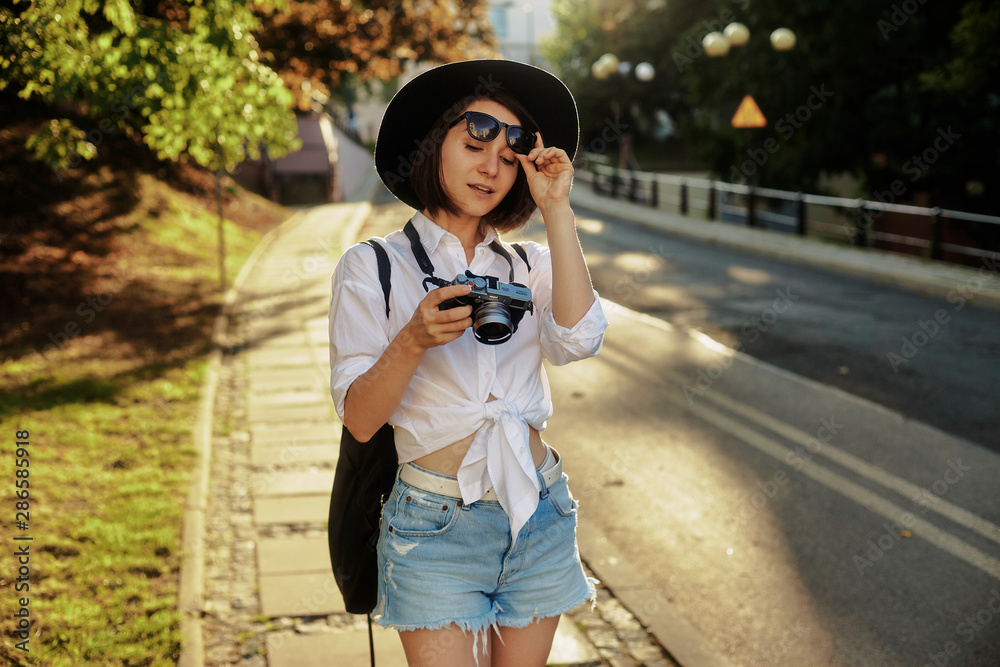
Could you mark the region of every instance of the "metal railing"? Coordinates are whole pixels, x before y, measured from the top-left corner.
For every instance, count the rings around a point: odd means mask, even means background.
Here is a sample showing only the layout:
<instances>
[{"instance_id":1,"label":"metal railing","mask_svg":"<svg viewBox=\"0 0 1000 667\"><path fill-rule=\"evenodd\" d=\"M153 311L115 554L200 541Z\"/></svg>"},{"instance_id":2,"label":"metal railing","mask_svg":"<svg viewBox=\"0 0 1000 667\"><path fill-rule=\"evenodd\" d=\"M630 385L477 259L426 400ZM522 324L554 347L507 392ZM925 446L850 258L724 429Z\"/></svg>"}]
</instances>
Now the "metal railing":
<instances>
[{"instance_id":1,"label":"metal railing","mask_svg":"<svg viewBox=\"0 0 1000 667\"><path fill-rule=\"evenodd\" d=\"M590 163L585 159L583 167L578 173L579 180L589 182L595 193L618 197L664 210L673 209L683 215L702 215L708 219L797 234L821 237L862 247L878 246L890 250L922 255L933 259L969 263L975 258L994 257L1000 249L1000 217L959 211L763 188L700 178L637 171Z\"/></svg>"}]
</instances>

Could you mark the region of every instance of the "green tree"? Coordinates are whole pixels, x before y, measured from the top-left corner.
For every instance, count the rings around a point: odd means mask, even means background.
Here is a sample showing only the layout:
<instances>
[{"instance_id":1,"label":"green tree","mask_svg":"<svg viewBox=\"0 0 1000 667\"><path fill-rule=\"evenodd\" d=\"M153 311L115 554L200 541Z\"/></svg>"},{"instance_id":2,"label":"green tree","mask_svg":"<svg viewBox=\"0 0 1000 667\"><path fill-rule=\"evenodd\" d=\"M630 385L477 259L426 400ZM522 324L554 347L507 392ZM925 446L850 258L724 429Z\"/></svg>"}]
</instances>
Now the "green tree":
<instances>
[{"instance_id":1,"label":"green tree","mask_svg":"<svg viewBox=\"0 0 1000 667\"><path fill-rule=\"evenodd\" d=\"M217 172L232 170L248 153L255 158L264 144L274 156L296 147L296 126L291 107L294 100L278 75L260 60L252 33L258 23L251 10L253 0L134 2L126 0L14 0L0 4L0 29L7 39L0 47L0 89L13 89L21 99L36 100L71 111L42 125L28 143L35 157L57 170L69 169L94 156L106 135L119 132L139 137L162 159L175 160L186 154L200 165Z\"/></svg>"},{"instance_id":2,"label":"green tree","mask_svg":"<svg viewBox=\"0 0 1000 667\"><path fill-rule=\"evenodd\" d=\"M750 181L774 187L817 191L825 174L851 173L859 184L857 195L866 198L891 192L885 199L932 204L948 208L996 212L1000 179L1000 69L996 36L1000 21L1000 7L980 0L946 4L913 0L872 4L867 0L714 0L696 3L685 0L615 3L598 0L558 0L559 36L552 48L553 61L572 84L591 132L618 99L633 98L644 114L657 107L668 109L678 125L678 139L695 148L719 178ZM587 69L604 51L615 51L621 60L650 61L657 69L652 86L594 81ZM750 43L721 58L707 58L700 45L705 34L735 20L750 27ZM743 95L751 92L770 123L764 129L736 132L729 123ZM793 51L776 53L769 44L769 34L779 26L794 30L798 41Z\"/></svg>"}]
</instances>

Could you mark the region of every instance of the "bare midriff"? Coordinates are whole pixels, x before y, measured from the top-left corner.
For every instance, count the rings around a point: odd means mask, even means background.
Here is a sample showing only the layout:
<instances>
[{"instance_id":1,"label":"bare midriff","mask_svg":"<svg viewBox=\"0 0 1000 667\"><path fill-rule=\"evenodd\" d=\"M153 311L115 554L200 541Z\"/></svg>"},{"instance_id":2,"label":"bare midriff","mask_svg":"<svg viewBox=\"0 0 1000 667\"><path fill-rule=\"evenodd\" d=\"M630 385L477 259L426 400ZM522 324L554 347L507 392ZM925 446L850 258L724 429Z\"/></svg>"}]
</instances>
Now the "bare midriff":
<instances>
[{"instance_id":1,"label":"bare midriff","mask_svg":"<svg viewBox=\"0 0 1000 667\"><path fill-rule=\"evenodd\" d=\"M439 450L414 460L413 463L425 469L445 475L455 477L477 433L472 433L458 441ZM533 460L536 467L542 463L545 458L546 450L539 431L529 425L529 444ZM489 397L489 401L496 400L492 395Z\"/></svg>"}]
</instances>

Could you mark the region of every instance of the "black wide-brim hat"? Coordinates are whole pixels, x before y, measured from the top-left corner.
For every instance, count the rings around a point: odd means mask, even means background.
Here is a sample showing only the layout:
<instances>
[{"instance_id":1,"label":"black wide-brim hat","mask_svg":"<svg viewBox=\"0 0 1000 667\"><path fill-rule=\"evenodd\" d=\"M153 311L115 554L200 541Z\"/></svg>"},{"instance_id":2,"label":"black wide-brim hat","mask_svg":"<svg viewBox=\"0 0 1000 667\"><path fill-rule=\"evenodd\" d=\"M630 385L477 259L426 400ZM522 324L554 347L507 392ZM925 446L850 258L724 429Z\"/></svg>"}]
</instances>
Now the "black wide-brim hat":
<instances>
[{"instance_id":1,"label":"black wide-brim hat","mask_svg":"<svg viewBox=\"0 0 1000 667\"><path fill-rule=\"evenodd\" d=\"M382 119L375 149L375 164L378 175L389 190L404 203L420 211L425 208L410 185L409 176L416 161L430 157L421 153L421 143L441 116L450 111L457 117L464 109L452 108L462 99L501 88L509 93L523 105L535 120L545 145L563 148L572 160L575 156L579 140L579 122L575 100L566 85L554 75L535 66L508 60L470 60L441 65L420 74L404 85L391 100Z\"/></svg>"}]
</instances>

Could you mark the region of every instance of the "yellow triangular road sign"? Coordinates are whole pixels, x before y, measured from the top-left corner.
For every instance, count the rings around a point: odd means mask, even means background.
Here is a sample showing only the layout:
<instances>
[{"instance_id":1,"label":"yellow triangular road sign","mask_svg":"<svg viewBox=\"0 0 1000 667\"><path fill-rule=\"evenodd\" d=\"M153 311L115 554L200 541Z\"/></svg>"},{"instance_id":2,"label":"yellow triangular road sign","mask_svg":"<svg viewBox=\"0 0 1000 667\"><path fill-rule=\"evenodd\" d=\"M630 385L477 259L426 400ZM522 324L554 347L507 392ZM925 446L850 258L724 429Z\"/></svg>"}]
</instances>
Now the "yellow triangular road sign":
<instances>
[{"instance_id":1,"label":"yellow triangular road sign","mask_svg":"<svg viewBox=\"0 0 1000 667\"><path fill-rule=\"evenodd\" d=\"M752 96L748 94L743 99L739 107L733 117L731 123L734 128L758 128L767 126L767 121Z\"/></svg>"}]
</instances>

